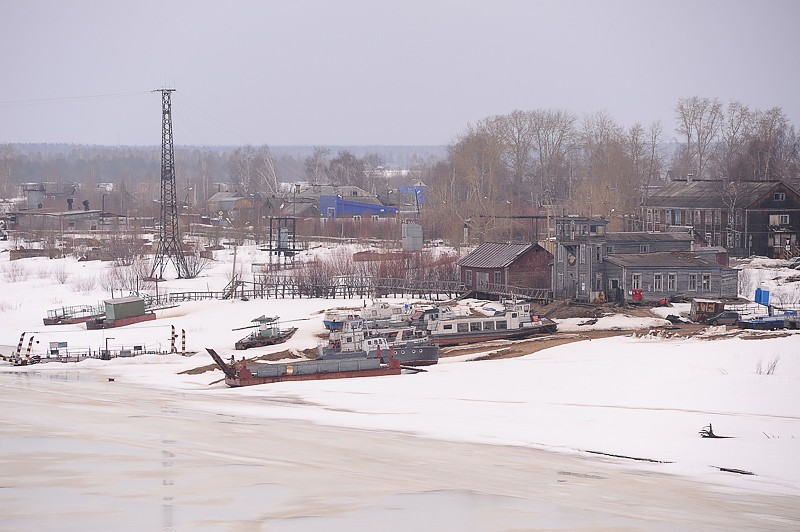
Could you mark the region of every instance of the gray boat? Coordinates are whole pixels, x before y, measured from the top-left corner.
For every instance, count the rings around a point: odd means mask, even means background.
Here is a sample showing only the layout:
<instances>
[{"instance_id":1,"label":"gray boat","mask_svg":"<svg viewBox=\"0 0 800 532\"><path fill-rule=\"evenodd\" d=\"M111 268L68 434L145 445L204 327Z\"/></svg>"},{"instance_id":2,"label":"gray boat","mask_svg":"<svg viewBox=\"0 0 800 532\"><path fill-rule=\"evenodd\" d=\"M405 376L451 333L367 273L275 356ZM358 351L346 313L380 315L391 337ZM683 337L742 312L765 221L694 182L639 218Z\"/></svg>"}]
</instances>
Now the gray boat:
<instances>
[{"instance_id":1,"label":"gray boat","mask_svg":"<svg viewBox=\"0 0 800 532\"><path fill-rule=\"evenodd\" d=\"M416 338L405 340L389 341L385 335L370 335L369 330L364 328L364 320L357 319L344 322L341 330L334 330L330 332L327 344L320 344L318 348L318 359L329 360L340 360L356 358L378 358L387 363L392 351L395 359L402 365L409 366L432 365L438 363L439 346L433 343L427 338Z\"/></svg>"}]
</instances>

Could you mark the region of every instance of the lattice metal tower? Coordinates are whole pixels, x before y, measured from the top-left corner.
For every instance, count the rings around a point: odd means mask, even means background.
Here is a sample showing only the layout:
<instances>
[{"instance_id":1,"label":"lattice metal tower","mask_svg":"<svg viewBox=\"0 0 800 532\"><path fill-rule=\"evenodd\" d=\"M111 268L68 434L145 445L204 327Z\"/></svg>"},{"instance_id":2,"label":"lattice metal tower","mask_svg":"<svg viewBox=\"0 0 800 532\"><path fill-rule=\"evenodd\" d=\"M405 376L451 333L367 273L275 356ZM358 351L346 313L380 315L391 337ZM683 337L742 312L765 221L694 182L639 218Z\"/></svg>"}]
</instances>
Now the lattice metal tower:
<instances>
[{"instance_id":1,"label":"lattice metal tower","mask_svg":"<svg viewBox=\"0 0 800 532\"><path fill-rule=\"evenodd\" d=\"M186 259L183 253L179 229L176 196L176 183L174 161L171 104L171 94L176 89L164 88L153 91L162 93L162 140L161 163L161 213L158 245L150 278L162 280L165 267L171 258L177 271L178 278L190 278Z\"/></svg>"}]
</instances>

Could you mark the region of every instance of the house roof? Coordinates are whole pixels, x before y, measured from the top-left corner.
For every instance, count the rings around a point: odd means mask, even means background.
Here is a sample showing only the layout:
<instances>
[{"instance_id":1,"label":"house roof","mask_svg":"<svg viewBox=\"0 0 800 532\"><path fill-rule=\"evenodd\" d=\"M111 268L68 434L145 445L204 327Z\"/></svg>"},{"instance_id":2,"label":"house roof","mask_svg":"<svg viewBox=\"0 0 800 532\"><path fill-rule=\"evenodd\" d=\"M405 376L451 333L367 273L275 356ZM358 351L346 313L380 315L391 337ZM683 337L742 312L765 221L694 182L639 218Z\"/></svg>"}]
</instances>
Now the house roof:
<instances>
[{"instance_id":1,"label":"house roof","mask_svg":"<svg viewBox=\"0 0 800 532\"><path fill-rule=\"evenodd\" d=\"M784 187L797 193L790 185L782 181L749 181L727 182L719 180L711 181L676 181L658 190L647 198L647 207L706 208L712 208L727 209L733 202L738 207L747 207L777 187Z\"/></svg>"},{"instance_id":2,"label":"house roof","mask_svg":"<svg viewBox=\"0 0 800 532\"><path fill-rule=\"evenodd\" d=\"M536 244L523 244L495 243L487 242L480 245L472 252L457 262L459 266L479 268L503 268L509 266L522 255L535 247L541 247Z\"/></svg>"},{"instance_id":3,"label":"house roof","mask_svg":"<svg viewBox=\"0 0 800 532\"><path fill-rule=\"evenodd\" d=\"M645 241L652 242L656 241L663 242L676 242L693 241L692 235L687 232L648 232L640 231L638 232L610 232L606 233L606 238L607 242L636 242Z\"/></svg>"},{"instance_id":4,"label":"house roof","mask_svg":"<svg viewBox=\"0 0 800 532\"><path fill-rule=\"evenodd\" d=\"M311 185L306 188L302 189L300 193L296 194L297 199L303 198L307 199L311 198L318 199L322 196L331 195L340 197L345 200L376 205L381 205L380 200L374 195L358 187L350 185ZM292 199L295 195L289 194L287 198Z\"/></svg>"},{"instance_id":5,"label":"house roof","mask_svg":"<svg viewBox=\"0 0 800 532\"><path fill-rule=\"evenodd\" d=\"M690 268L723 269L724 267L714 261L699 257L692 253L688 252L655 252L653 253L631 254L618 254L608 255L605 260L610 263L622 267L656 268L660 267L665 268L673 267L678 268Z\"/></svg>"}]
</instances>

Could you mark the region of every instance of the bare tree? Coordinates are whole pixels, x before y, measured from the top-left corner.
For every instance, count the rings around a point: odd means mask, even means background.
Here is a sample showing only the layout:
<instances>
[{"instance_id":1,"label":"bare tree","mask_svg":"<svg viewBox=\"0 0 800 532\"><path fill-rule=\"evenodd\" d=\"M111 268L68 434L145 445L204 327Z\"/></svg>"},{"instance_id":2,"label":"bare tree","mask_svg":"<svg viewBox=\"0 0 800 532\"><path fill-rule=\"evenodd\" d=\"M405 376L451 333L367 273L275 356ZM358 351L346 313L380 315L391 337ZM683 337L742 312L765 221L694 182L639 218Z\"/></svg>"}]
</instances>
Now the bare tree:
<instances>
[{"instance_id":1,"label":"bare tree","mask_svg":"<svg viewBox=\"0 0 800 532\"><path fill-rule=\"evenodd\" d=\"M676 108L678 126L677 131L685 136L686 141L683 161L681 165L686 174L693 173L699 180L703 177L708 161L710 148L719 130L722 120L722 106L718 99L702 98L696 96L692 97L679 99Z\"/></svg>"},{"instance_id":2,"label":"bare tree","mask_svg":"<svg viewBox=\"0 0 800 532\"><path fill-rule=\"evenodd\" d=\"M554 197L558 196L557 184L560 171L563 167L568 150L572 147L574 139L574 126L576 119L570 112L555 110L535 110L531 114L536 140L538 186L537 192L539 199L538 204L550 203Z\"/></svg>"},{"instance_id":3,"label":"bare tree","mask_svg":"<svg viewBox=\"0 0 800 532\"><path fill-rule=\"evenodd\" d=\"M261 193L276 194L278 190L278 185L270 150L268 146L264 145L257 148L249 145L235 149L230 158L230 169L231 183L240 194L256 194Z\"/></svg>"},{"instance_id":4,"label":"bare tree","mask_svg":"<svg viewBox=\"0 0 800 532\"><path fill-rule=\"evenodd\" d=\"M365 182L366 180L364 162L348 150L342 150L330 161L329 168L329 176L334 183L340 185L350 185L365 188Z\"/></svg>"},{"instance_id":5,"label":"bare tree","mask_svg":"<svg viewBox=\"0 0 800 532\"><path fill-rule=\"evenodd\" d=\"M525 180L533 175L534 169L534 151L535 143L534 126L531 113L516 110L508 115L498 117L497 123L504 151L503 159L508 168L512 178L515 192L521 192L521 186Z\"/></svg>"},{"instance_id":6,"label":"bare tree","mask_svg":"<svg viewBox=\"0 0 800 532\"><path fill-rule=\"evenodd\" d=\"M747 154L751 165L752 177L759 180L766 180L784 177L782 150L785 146L785 142L788 132L788 119L781 108L776 107L765 111L757 111L753 118L754 124L747 148Z\"/></svg>"},{"instance_id":7,"label":"bare tree","mask_svg":"<svg viewBox=\"0 0 800 532\"><path fill-rule=\"evenodd\" d=\"M328 170L328 163L330 152L328 149L316 147L312 155L305 158L304 162L306 178L312 183L317 184L325 182Z\"/></svg>"},{"instance_id":8,"label":"bare tree","mask_svg":"<svg viewBox=\"0 0 800 532\"><path fill-rule=\"evenodd\" d=\"M752 122L752 115L748 107L740 102L730 102L727 107L720 128L720 140L715 159L717 176L730 179L741 179L741 161L748 138L751 134Z\"/></svg>"}]
</instances>

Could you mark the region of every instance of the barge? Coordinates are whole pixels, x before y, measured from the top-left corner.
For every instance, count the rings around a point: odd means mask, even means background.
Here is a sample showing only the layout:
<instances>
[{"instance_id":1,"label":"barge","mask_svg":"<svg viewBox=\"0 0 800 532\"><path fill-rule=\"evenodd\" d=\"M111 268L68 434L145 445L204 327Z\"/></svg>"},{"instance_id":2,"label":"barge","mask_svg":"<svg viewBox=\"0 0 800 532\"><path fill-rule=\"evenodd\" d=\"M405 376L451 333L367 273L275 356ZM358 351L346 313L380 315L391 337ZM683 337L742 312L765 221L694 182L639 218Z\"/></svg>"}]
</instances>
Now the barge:
<instances>
[{"instance_id":1,"label":"barge","mask_svg":"<svg viewBox=\"0 0 800 532\"><path fill-rule=\"evenodd\" d=\"M257 363L245 360L235 361L232 356L231 362L227 362L213 349L207 348L208 353L225 375L225 383L231 387L238 387L288 381L317 380L394 375L398 375L402 372L399 362L390 354L389 364L382 364L379 358L363 358L336 360L315 360L281 363Z\"/></svg>"}]
</instances>

